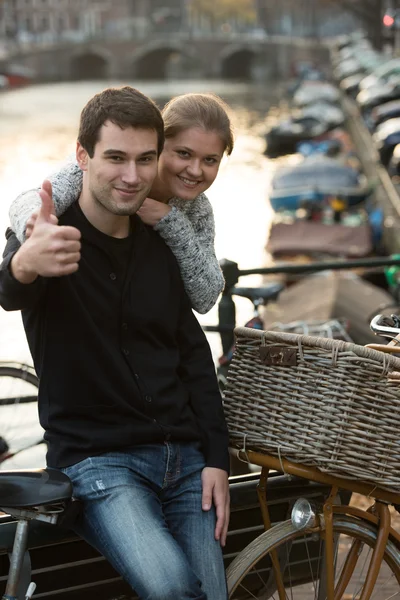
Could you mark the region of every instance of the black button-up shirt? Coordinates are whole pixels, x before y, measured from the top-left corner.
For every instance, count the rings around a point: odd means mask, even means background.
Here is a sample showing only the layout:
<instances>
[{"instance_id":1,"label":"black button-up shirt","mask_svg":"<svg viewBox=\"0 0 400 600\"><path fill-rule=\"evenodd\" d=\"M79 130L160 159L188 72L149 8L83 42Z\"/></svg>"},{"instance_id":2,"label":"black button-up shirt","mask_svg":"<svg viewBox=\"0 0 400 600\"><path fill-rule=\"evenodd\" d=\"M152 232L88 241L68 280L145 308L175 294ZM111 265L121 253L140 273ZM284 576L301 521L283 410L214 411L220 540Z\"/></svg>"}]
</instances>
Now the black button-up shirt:
<instances>
[{"instance_id":1,"label":"black button-up shirt","mask_svg":"<svg viewBox=\"0 0 400 600\"><path fill-rule=\"evenodd\" d=\"M91 226L76 202L60 219L60 224L76 226L82 233L81 258L78 271L72 275L58 278L39 278L31 285L22 285L11 276L9 264L20 244L11 230L7 230L7 243L0 269L0 302L5 310L21 310L27 338L40 381L39 394L39 415L49 447L47 459L50 467L64 467L75 463L89 456L115 450L123 450L134 445L172 440L202 442L207 465L229 470L228 439L221 400L209 347L184 290L176 260L160 236L136 217L132 218L133 230L124 279L115 246L115 240Z\"/></svg>"}]
</instances>

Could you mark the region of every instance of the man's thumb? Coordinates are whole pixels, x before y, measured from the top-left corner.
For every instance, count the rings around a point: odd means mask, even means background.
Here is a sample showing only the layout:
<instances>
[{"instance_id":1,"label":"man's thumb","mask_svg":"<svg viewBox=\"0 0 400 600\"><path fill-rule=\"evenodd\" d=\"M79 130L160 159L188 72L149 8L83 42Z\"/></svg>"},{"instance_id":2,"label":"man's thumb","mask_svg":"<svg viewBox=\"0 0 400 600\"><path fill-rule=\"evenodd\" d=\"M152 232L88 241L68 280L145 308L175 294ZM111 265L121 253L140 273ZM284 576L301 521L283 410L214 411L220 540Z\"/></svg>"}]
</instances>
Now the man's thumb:
<instances>
[{"instance_id":1,"label":"man's thumb","mask_svg":"<svg viewBox=\"0 0 400 600\"><path fill-rule=\"evenodd\" d=\"M42 185L41 189L39 193L42 202L38 217L38 218L42 220L49 221L51 215L55 215L55 210L53 201L52 196L52 186L50 181L45 180Z\"/></svg>"}]
</instances>

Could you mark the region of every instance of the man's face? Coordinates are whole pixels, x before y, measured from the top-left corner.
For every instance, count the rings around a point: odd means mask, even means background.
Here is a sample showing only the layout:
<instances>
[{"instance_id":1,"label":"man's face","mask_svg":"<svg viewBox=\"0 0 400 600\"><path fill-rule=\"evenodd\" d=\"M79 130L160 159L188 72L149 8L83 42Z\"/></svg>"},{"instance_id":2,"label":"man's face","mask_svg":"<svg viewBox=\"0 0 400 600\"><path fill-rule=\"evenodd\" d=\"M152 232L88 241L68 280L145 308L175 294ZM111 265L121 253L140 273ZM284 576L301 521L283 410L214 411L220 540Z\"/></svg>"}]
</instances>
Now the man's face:
<instances>
[{"instance_id":1,"label":"man's face","mask_svg":"<svg viewBox=\"0 0 400 600\"><path fill-rule=\"evenodd\" d=\"M94 154L92 159L78 142L77 151L77 159L82 170L86 172L87 183L94 209L105 210L115 216L127 216L135 213L148 195L157 172L157 134L155 130L129 127L123 129L110 121L106 121L100 130L99 139L95 146Z\"/></svg>"}]
</instances>

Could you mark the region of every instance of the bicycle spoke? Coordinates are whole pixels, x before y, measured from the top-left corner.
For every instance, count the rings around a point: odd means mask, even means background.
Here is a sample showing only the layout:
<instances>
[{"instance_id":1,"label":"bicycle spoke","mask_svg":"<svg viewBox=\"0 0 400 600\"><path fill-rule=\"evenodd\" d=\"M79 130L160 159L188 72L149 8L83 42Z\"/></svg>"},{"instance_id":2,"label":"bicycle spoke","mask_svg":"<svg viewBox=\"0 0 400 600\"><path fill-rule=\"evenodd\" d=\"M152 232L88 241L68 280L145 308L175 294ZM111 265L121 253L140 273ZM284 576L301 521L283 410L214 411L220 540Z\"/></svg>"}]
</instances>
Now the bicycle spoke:
<instances>
[{"instance_id":1,"label":"bicycle spoke","mask_svg":"<svg viewBox=\"0 0 400 600\"><path fill-rule=\"evenodd\" d=\"M231 600L278 600L277 583L270 565L270 552L274 551L278 556L285 587L285 599L290 600L326 600L326 572L324 540L318 531L309 536L291 529L289 521L273 528L266 534L267 546L260 543L254 545L254 553L249 555L249 567L246 572L246 561L242 559L237 566L233 564L232 575L228 574L228 582ZM335 519L335 550L334 554L335 590L340 583L340 600L359 600L373 547L376 539L376 528L357 519L343 516ZM389 600L400 597L400 554L397 547L389 541L376 585L371 600ZM350 564L347 560L352 548L360 552L358 556L350 557ZM237 588L232 587L233 575L239 579ZM239 594L234 593L234 589L241 590ZM347 567L347 571L342 578L342 573Z\"/></svg>"},{"instance_id":2,"label":"bicycle spoke","mask_svg":"<svg viewBox=\"0 0 400 600\"><path fill-rule=\"evenodd\" d=\"M367 563L370 561L364 560L364 562L360 575L360 579L361 583L360 586L356 592L355 596L353 597L356 599L358 594L361 592L362 592L363 585L362 581L363 579L363 575L366 569ZM369 548L367 551L367 559L372 552L371 548L370 550Z\"/></svg>"}]
</instances>

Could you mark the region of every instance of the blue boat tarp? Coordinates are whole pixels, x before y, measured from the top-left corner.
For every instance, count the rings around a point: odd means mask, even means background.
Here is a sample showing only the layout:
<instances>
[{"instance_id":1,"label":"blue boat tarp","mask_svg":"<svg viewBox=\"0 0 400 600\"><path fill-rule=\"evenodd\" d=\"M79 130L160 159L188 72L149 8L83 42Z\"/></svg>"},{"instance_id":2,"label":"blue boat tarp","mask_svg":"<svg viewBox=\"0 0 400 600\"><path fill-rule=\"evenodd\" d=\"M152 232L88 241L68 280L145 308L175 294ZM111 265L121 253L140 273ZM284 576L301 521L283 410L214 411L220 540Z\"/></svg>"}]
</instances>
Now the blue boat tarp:
<instances>
[{"instance_id":1,"label":"blue boat tarp","mask_svg":"<svg viewBox=\"0 0 400 600\"><path fill-rule=\"evenodd\" d=\"M302 163L294 167L280 169L273 178L270 193L270 201L274 210L295 210L300 207L305 200L316 201L323 201L328 197L336 196L345 199L349 205L355 205L365 199L369 192L368 186L364 177L357 171L343 164L339 160L321 155L313 155L304 159Z\"/></svg>"}]
</instances>

